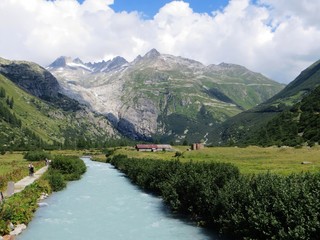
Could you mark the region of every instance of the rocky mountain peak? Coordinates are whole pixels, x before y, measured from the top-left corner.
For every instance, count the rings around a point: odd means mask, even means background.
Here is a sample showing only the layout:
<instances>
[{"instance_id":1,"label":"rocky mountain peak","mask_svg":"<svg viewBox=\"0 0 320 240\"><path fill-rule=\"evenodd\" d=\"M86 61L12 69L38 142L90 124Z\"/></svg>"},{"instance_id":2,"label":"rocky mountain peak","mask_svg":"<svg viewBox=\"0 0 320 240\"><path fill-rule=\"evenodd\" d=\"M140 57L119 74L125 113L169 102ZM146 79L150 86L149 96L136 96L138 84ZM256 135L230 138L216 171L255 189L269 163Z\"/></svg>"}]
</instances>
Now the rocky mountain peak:
<instances>
[{"instance_id":1,"label":"rocky mountain peak","mask_svg":"<svg viewBox=\"0 0 320 240\"><path fill-rule=\"evenodd\" d=\"M112 70L114 70L121 67L126 64L128 64L127 60L122 57L118 56L111 60L105 61L104 60L100 62L94 63L90 63L84 64L87 66L93 69L94 72L108 72Z\"/></svg>"},{"instance_id":2,"label":"rocky mountain peak","mask_svg":"<svg viewBox=\"0 0 320 240\"><path fill-rule=\"evenodd\" d=\"M248 70L246 68L240 65L227 63L223 62L218 65L218 66L222 68L229 69L233 68L234 69L241 69L246 70L244 69Z\"/></svg>"},{"instance_id":3,"label":"rocky mountain peak","mask_svg":"<svg viewBox=\"0 0 320 240\"><path fill-rule=\"evenodd\" d=\"M65 67L67 65L67 61L68 63L71 59L69 58L71 57L61 56L59 57L47 67L51 68L49 67L54 68Z\"/></svg>"},{"instance_id":4,"label":"rocky mountain peak","mask_svg":"<svg viewBox=\"0 0 320 240\"><path fill-rule=\"evenodd\" d=\"M119 64L124 64L128 63L126 59L120 56L118 56L114 58L111 60L111 62Z\"/></svg>"},{"instance_id":5,"label":"rocky mountain peak","mask_svg":"<svg viewBox=\"0 0 320 240\"><path fill-rule=\"evenodd\" d=\"M157 50L153 48L154 49L152 49L148 52L145 54L143 58L153 59L156 58L161 55Z\"/></svg>"},{"instance_id":6,"label":"rocky mountain peak","mask_svg":"<svg viewBox=\"0 0 320 240\"><path fill-rule=\"evenodd\" d=\"M132 63L134 64L138 62L142 59L142 56L140 55L138 55L133 61Z\"/></svg>"},{"instance_id":7,"label":"rocky mountain peak","mask_svg":"<svg viewBox=\"0 0 320 240\"><path fill-rule=\"evenodd\" d=\"M84 64L82 60L81 59L77 57L78 58L76 58L71 62L79 64Z\"/></svg>"},{"instance_id":8,"label":"rocky mountain peak","mask_svg":"<svg viewBox=\"0 0 320 240\"><path fill-rule=\"evenodd\" d=\"M69 57L61 56L48 66L47 69L51 70L54 69L61 68L74 70L78 69L87 71L92 72L108 72L112 70L116 69L128 63L127 60L122 57L118 56L114 58L111 60L105 61L105 60L98 62L90 63L92 62L86 63L84 63L80 58L76 58L73 60Z\"/></svg>"}]
</instances>

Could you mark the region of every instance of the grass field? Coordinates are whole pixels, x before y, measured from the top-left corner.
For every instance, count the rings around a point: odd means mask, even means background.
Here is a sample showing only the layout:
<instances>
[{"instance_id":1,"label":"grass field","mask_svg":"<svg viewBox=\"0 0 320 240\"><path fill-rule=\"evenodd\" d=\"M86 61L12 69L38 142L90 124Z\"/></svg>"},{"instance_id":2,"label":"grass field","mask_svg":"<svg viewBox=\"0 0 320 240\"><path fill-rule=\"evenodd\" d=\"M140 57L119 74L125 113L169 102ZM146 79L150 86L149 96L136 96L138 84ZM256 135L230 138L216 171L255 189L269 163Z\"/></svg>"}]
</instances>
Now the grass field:
<instances>
[{"instance_id":1,"label":"grass field","mask_svg":"<svg viewBox=\"0 0 320 240\"><path fill-rule=\"evenodd\" d=\"M205 148L201 150L193 151L187 151L187 147L175 147L175 151L171 152L138 152L132 147L121 148L116 150L115 154L124 154L130 157L145 158L166 160L173 159L176 151L180 151L184 155L179 159L182 161L191 161L224 162L233 164L239 167L241 173L246 174L251 174L264 173L268 172L273 173L287 175L291 173L298 173L307 171L312 172L320 172L320 145L312 148L305 147L301 148L294 148L284 147L280 148L274 147L264 148L251 146L246 148L228 147L219 147ZM302 162L310 162L307 164L302 164Z\"/></svg>"},{"instance_id":2,"label":"grass field","mask_svg":"<svg viewBox=\"0 0 320 240\"><path fill-rule=\"evenodd\" d=\"M178 146L174 146L175 150L172 152L138 152L132 147L127 147L117 148L114 154L124 154L130 157L155 159L164 160L176 159L174 156L176 151L182 152L183 156L179 158L182 161L191 161L224 162L233 164L239 167L240 171L245 174L269 172L286 175L292 173L296 173L308 171L311 172L320 172L320 146L309 148L306 147L297 149L295 148L282 148L272 147L268 148L254 147L253 146L245 148L227 147L218 147L206 148L196 151L187 151L188 147ZM23 159L23 152L14 152L3 155L0 155L0 177L19 169L24 169L26 176L28 162ZM75 155L79 156L86 155L93 155L94 158L101 161L105 161L105 157L103 154L99 155L97 151L92 151L86 152L82 150L80 151L65 150L63 151L52 151L51 154ZM303 162L311 162L308 164L300 164Z\"/></svg>"},{"instance_id":3,"label":"grass field","mask_svg":"<svg viewBox=\"0 0 320 240\"><path fill-rule=\"evenodd\" d=\"M10 153L8 152L4 155L0 155L0 177L12 172L16 169L25 169L26 175L28 172L28 166L29 162L23 158L24 152L14 152ZM96 153L96 151L87 152L87 153L82 150L74 151L76 150L56 150L49 152L53 155L74 155L78 156L87 155L91 155ZM39 163L35 162L34 164L39 165L37 164L41 165L41 163Z\"/></svg>"},{"instance_id":4,"label":"grass field","mask_svg":"<svg viewBox=\"0 0 320 240\"><path fill-rule=\"evenodd\" d=\"M0 176L1 176L10 172L17 168L21 168L25 167L27 170L28 166L28 162L27 161L23 159L23 154L21 153L9 153L11 154L0 155Z\"/></svg>"},{"instance_id":5,"label":"grass field","mask_svg":"<svg viewBox=\"0 0 320 240\"><path fill-rule=\"evenodd\" d=\"M15 182L23 178L29 174L29 170L28 166L30 162L29 162L23 158L24 153L22 152L15 152L11 153L7 153L3 155L0 155L0 191L5 191L7 184L10 180ZM34 161L36 162L32 162L35 168L35 171L39 170L39 169L45 165L44 161Z\"/></svg>"}]
</instances>

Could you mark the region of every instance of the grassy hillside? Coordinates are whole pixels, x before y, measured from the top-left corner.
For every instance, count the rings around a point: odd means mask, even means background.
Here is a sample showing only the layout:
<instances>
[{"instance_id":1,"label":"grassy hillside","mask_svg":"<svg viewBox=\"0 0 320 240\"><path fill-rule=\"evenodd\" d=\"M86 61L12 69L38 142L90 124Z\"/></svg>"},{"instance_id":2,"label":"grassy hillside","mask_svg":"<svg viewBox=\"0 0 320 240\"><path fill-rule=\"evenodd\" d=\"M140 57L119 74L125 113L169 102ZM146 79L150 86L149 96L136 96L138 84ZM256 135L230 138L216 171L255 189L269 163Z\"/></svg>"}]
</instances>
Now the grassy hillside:
<instances>
[{"instance_id":1,"label":"grassy hillside","mask_svg":"<svg viewBox=\"0 0 320 240\"><path fill-rule=\"evenodd\" d=\"M320 143L320 87L315 88L309 95L303 98L302 101L296 104L289 110L282 113L268 122L265 127L256 131L253 135L248 141L255 142L261 145L286 145L293 146L302 144L307 143L312 146L316 143Z\"/></svg>"},{"instance_id":2,"label":"grassy hillside","mask_svg":"<svg viewBox=\"0 0 320 240\"><path fill-rule=\"evenodd\" d=\"M254 133L256 132L261 132L260 130L265 128L270 121L275 118L274 123L269 123L278 125L281 121L280 118L284 118L282 125L286 125L288 115L287 113L277 118L282 112L293 112L299 107L299 103L315 89L320 85L320 61L318 61L305 70L292 82L284 89L273 97L265 102L249 110L243 112L229 119L222 125L220 129L212 129L215 133L213 140L215 144L234 144L238 145L257 144L264 141L265 135L261 134L260 137ZM303 104L306 105L312 104L311 100ZM280 144L285 142L278 138ZM303 128L300 132L298 133L303 133ZM273 134L277 134L276 130ZM292 130L287 129L287 132ZM272 135L271 131L268 132Z\"/></svg>"},{"instance_id":3,"label":"grassy hillside","mask_svg":"<svg viewBox=\"0 0 320 240\"><path fill-rule=\"evenodd\" d=\"M165 67L159 63L160 60L156 58L151 61L143 61L130 72L130 81L127 82L125 89L126 94L122 98L123 103L135 109L142 109L141 111L148 111L157 114L158 130L152 138L164 142L169 142L173 141L177 143L205 140L212 137L212 133L208 130L214 126L218 126L231 117L269 98L282 89L283 85L274 82L259 74L251 72L243 67L227 64L205 68L199 68L197 72L187 65L172 63Z\"/></svg>"},{"instance_id":4,"label":"grassy hillside","mask_svg":"<svg viewBox=\"0 0 320 240\"><path fill-rule=\"evenodd\" d=\"M49 104L45 104L40 100L19 88L13 83L4 77L0 75L0 87L4 88L8 97L12 97L14 101L14 105L12 110L21 121L22 123L22 127L32 128L35 133L45 141L51 141L55 138L48 137L51 135L53 136L55 132L59 132L59 128L57 123L54 119L50 119L46 113L48 113L54 109Z\"/></svg>"}]
</instances>

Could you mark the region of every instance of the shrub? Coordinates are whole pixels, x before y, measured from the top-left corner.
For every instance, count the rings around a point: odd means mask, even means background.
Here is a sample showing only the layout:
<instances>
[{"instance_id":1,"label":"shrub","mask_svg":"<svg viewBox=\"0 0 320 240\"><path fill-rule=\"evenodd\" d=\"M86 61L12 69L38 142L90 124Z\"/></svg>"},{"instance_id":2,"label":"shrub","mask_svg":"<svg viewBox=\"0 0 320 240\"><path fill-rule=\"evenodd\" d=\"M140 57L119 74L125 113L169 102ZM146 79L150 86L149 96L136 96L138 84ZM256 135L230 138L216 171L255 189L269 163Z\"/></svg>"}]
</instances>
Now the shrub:
<instances>
[{"instance_id":1,"label":"shrub","mask_svg":"<svg viewBox=\"0 0 320 240\"><path fill-rule=\"evenodd\" d=\"M65 188L66 187L66 183L63 176L60 172L56 170L50 169L47 176L47 180L48 180L51 187L53 191L59 191Z\"/></svg>"},{"instance_id":2,"label":"shrub","mask_svg":"<svg viewBox=\"0 0 320 240\"><path fill-rule=\"evenodd\" d=\"M183 153L179 151L176 151L174 157L180 158L178 157L183 157Z\"/></svg>"},{"instance_id":3,"label":"shrub","mask_svg":"<svg viewBox=\"0 0 320 240\"><path fill-rule=\"evenodd\" d=\"M103 151L106 157L108 157L112 155L115 151L114 149L107 149L109 148L103 150Z\"/></svg>"},{"instance_id":4,"label":"shrub","mask_svg":"<svg viewBox=\"0 0 320 240\"><path fill-rule=\"evenodd\" d=\"M5 220L1 219L0 220L0 235L3 234L8 234L9 232L8 225L7 227L7 222Z\"/></svg>"},{"instance_id":5,"label":"shrub","mask_svg":"<svg viewBox=\"0 0 320 240\"><path fill-rule=\"evenodd\" d=\"M44 151L38 150L34 150L36 151L28 151L28 152L24 154L24 158L27 160L32 161L38 161L43 160L47 158L50 159L51 157L50 153Z\"/></svg>"},{"instance_id":6,"label":"shrub","mask_svg":"<svg viewBox=\"0 0 320 240\"><path fill-rule=\"evenodd\" d=\"M269 174L262 174L254 176L241 176L237 167L223 163L206 163L194 162L182 163L178 160L172 161L128 158L122 154L109 159L110 163L123 172L135 183L145 189L150 190L161 195L164 200L174 211L187 213L201 224L218 227L221 232L232 236L236 239L319 239L320 231L320 174L303 173L284 176Z\"/></svg>"},{"instance_id":7,"label":"shrub","mask_svg":"<svg viewBox=\"0 0 320 240\"><path fill-rule=\"evenodd\" d=\"M80 179L81 175L85 173L86 171L86 167L83 161L76 156L66 156L58 155L54 157L54 159L51 164L51 168L55 170L57 170L62 174L64 175L65 180L76 180Z\"/></svg>"},{"instance_id":8,"label":"shrub","mask_svg":"<svg viewBox=\"0 0 320 240\"><path fill-rule=\"evenodd\" d=\"M188 213L194 218L200 221L204 220L209 224L211 224L217 211L216 209L219 203L218 192L230 179L239 177L239 169L230 164L220 163L196 163L192 162L186 163L182 163L178 160L166 161L159 161L148 159L140 159L128 158L123 155L119 155L110 159L111 164L115 165L118 169L124 172L135 183L143 188L154 192L160 194L166 203L175 211Z\"/></svg>"},{"instance_id":9,"label":"shrub","mask_svg":"<svg viewBox=\"0 0 320 240\"><path fill-rule=\"evenodd\" d=\"M41 179L36 182L28 186L21 192L15 194L9 198L7 198L5 202L0 205L0 235L8 234L9 230L7 227L7 222L12 222L13 224L24 223L26 224L30 222L37 207L37 201L40 196L43 192L49 193L51 191L49 185L43 180Z\"/></svg>"},{"instance_id":10,"label":"shrub","mask_svg":"<svg viewBox=\"0 0 320 240\"><path fill-rule=\"evenodd\" d=\"M222 231L228 233L232 233L237 237L252 239L317 239L320 233L320 190L320 174L296 174L284 177L270 174L262 174L257 176L245 177L228 182L220 193L220 216L216 221L220 226Z\"/></svg>"}]
</instances>

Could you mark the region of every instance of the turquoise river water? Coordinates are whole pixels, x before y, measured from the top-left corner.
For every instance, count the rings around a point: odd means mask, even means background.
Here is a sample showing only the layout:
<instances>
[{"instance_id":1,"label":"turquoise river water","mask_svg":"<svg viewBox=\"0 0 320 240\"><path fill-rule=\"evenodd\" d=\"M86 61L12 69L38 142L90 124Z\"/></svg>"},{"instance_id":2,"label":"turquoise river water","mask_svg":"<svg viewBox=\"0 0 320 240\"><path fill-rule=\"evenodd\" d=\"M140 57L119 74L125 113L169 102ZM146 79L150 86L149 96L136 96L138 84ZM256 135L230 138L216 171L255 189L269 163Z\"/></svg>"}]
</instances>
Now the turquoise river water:
<instances>
[{"instance_id":1,"label":"turquoise river water","mask_svg":"<svg viewBox=\"0 0 320 240\"><path fill-rule=\"evenodd\" d=\"M44 200L44 206L40 207L37 211L34 218L27 228L17 239L20 240L55 240L59 239L78 240L86 240L90 239L99 240L196 240L219 239L215 233L208 232L192 223L176 216L171 214L160 198L146 193L135 186L121 173L108 164L93 162L87 158L83 158L88 168L81 180L69 183L66 189L60 192L52 194L48 199Z\"/></svg>"}]
</instances>

